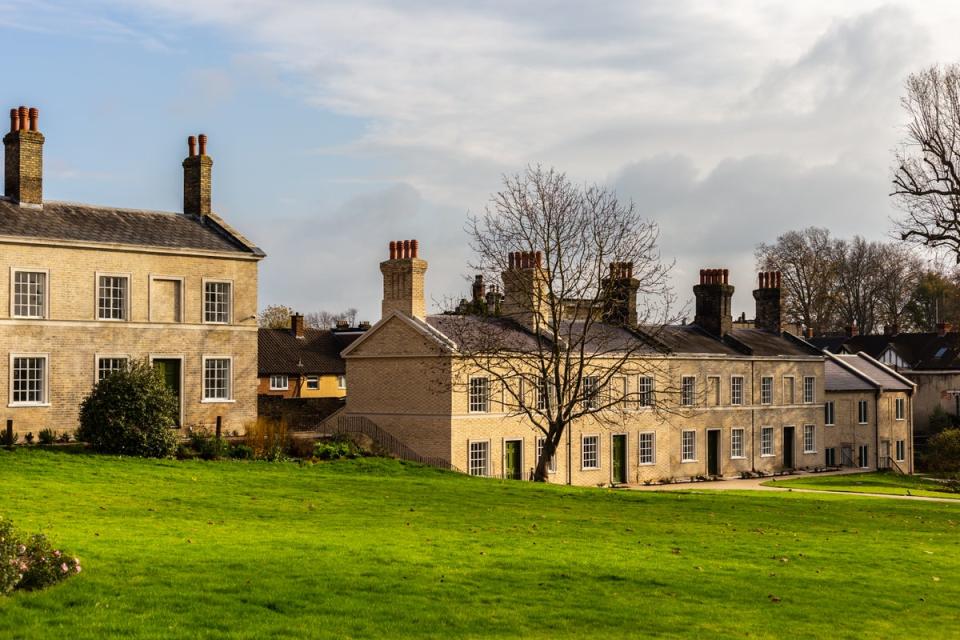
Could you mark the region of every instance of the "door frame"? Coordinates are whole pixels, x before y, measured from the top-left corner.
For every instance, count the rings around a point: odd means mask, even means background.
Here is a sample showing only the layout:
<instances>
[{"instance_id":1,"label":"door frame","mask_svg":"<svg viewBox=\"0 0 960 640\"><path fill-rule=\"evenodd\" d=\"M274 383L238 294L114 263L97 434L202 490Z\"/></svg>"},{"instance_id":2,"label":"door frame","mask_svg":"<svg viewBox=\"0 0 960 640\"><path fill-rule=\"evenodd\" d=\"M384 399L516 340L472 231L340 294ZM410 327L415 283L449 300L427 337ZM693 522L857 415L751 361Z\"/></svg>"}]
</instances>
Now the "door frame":
<instances>
[{"instance_id":1,"label":"door frame","mask_svg":"<svg viewBox=\"0 0 960 640\"><path fill-rule=\"evenodd\" d=\"M176 354L152 353L148 356L151 367L153 366L155 360L180 360L179 401L179 424L178 429L182 429L185 422L185 399L184 395L185 361L185 356L182 354Z\"/></svg>"},{"instance_id":2,"label":"door frame","mask_svg":"<svg viewBox=\"0 0 960 640\"><path fill-rule=\"evenodd\" d=\"M514 479L513 477L508 478L506 475L507 469L507 447L508 443L519 443L518 477L515 479L523 480L524 478L524 438L504 438L502 444L502 477L506 479Z\"/></svg>"},{"instance_id":3,"label":"door frame","mask_svg":"<svg viewBox=\"0 0 960 640\"><path fill-rule=\"evenodd\" d=\"M796 468L796 425L784 425L782 428L782 460L784 469L792 469ZM788 449L790 453L790 465L786 466L786 456ZM787 434L789 429L791 436L789 440L789 448Z\"/></svg>"},{"instance_id":4,"label":"door frame","mask_svg":"<svg viewBox=\"0 0 960 640\"><path fill-rule=\"evenodd\" d=\"M610 455L611 483L616 484L627 484L629 481L629 438L627 433L611 433L610 442ZM623 449L623 482L615 477L615 464L614 460L615 450L615 441L617 437L622 437L624 442Z\"/></svg>"},{"instance_id":5,"label":"door frame","mask_svg":"<svg viewBox=\"0 0 960 640\"><path fill-rule=\"evenodd\" d=\"M707 475L710 475L710 459L711 455L710 440L710 436L711 432L715 432L718 434L716 452L717 476L722 476L722 428L706 428L706 448L707 452L706 467Z\"/></svg>"}]
</instances>

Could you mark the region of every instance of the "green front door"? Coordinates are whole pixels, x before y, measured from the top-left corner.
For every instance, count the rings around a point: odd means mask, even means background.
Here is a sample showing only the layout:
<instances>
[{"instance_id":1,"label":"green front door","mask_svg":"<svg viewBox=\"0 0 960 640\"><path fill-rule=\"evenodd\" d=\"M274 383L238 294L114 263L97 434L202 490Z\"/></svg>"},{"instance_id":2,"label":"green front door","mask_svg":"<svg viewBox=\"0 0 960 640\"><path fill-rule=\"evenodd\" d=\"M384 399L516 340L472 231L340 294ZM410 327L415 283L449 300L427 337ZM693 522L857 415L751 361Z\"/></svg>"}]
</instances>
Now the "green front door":
<instances>
[{"instance_id":1,"label":"green front door","mask_svg":"<svg viewBox=\"0 0 960 640\"><path fill-rule=\"evenodd\" d=\"M167 386L177 399L178 407L175 423L178 428L180 426L181 402L180 392L181 370L181 361L178 359L155 359L153 362L153 367L161 373Z\"/></svg>"},{"instance_id":2,"label":"green front door","mask_svg":"<svg viewBox=\"0 0 960 640\"><path fill-rule=\"evenodd\" d=\"M619 484L625 484L627 481L627 466L626 462L627 454L627 438L625 434L613 435L612 442L613 476L613 482Z\"/></svg>"},{"instance_id":3,"label":"green front door","mask_svg":"<svg viewBox=\"0 0 960 640\"><path fill-rule=\"evenodd\" d=\"M521 449L521 441L506 441L505 446L505 451L504 474L505 478L518 480L522 479L522 471L521 466L522 462Z\"/></svg>"}]
</instances>

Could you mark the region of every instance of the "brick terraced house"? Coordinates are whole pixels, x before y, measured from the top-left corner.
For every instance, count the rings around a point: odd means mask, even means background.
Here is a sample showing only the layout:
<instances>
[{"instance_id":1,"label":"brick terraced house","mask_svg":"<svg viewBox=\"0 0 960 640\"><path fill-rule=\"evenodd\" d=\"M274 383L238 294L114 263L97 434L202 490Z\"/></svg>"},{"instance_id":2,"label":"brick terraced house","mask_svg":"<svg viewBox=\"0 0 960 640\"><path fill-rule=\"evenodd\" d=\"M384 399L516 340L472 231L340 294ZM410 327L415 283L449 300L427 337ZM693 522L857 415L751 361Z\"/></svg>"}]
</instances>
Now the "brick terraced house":
<instances>
[{"instance_id":1,"label":"brick terraced house","mask_svg":"<svg viewBox=\"0 0 960 640\"><path fill-rule=\"evenodd\" d=\"M43 200L42 134L39 130L37 109L11 109L11 129L5 136L5 196L0 202L0 396L5 399L4 415L19 433L76 428L80 404L97 380L134 359L149 359L164 375L180 402L180 425L211 425L221 415L225 429L240 431L257 416L257 265L265 254L211 211L211 158L206 152L206 136L188 139L189 156L184 160L183 212L157 212Z\"/></svg>"},{"instance_id":2,"label":"brick terraced house","mask_svg":"<svg viewBox=\"0 0 960 640\"><path fill-rule=\"evenodd\" d=\"M604 304L603 321L594 325L607 342L637 350L616 380L618 397L628 398L614 422L587 416L573 423L551 464L550 481L582 485L634 483L701 476L737 477L743 471L822 467L825 462L825 356L810 344L782 331L782 295L778 274L761 274L759 288L753 292L757 305L756 328L734 330L730 311L733 292L725 271L702 272L695 290L697 313L694 324L660 327L655 332L636 325L635 295L618 298L618 304ZM531 285L544 276L537 260L517 259L504 274L503 313L426 315L423 284L428 262L420 258L416 242L391 243L390 258L379 265L383 276L382 319L344 351L351 392L340 421L368 421L397 438L421 456L447 461L459 470L477 475L529 479L542 446L542 434L509 401L495 378L481 371L470 371L463 356L471 336L496 335L517 350L534 337L529 324L506 312L512 308L534 308ZM611 288L636 291L639 283L626 271L611 269ZM673 411L655 410L661 402ZM512 397L528 398L523 390ZM540 402L532 396L523 402Z\"/></svg>"}]
</instances>

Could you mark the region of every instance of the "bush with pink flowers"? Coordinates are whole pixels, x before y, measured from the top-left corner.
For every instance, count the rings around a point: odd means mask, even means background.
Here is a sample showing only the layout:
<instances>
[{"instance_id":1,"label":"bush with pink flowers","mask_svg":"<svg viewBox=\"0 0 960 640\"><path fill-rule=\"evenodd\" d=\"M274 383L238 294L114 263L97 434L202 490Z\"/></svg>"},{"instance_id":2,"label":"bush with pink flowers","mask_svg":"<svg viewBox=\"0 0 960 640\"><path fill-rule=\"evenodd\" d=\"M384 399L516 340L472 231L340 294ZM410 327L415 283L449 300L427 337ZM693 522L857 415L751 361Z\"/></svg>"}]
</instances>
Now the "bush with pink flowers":
<instances>
[{"instance_id":1,"label":"bush with pink flowers","mask_svg":"<svg viewBox=\"0 0 960 640\"><path fill-rule=\"evenodd\" d=\"M36 534L24 540L20 538L10 521L0 518L0 594L5 594L15 590L39 590L53 585L81 572L81 566L78 558L69 556L59 549L54 548L43 534Z\"/></svg>"}]
</instances>

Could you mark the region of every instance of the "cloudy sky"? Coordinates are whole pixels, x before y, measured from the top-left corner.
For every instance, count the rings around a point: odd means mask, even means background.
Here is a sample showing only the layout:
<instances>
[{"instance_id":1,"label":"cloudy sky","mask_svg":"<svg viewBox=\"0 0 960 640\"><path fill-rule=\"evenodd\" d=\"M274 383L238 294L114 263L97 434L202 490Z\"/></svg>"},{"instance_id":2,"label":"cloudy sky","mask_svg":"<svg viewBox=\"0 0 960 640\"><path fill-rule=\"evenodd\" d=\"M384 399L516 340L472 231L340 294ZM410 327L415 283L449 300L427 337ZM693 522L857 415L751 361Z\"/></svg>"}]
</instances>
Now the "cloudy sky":
<instances>
[{"instance_id":1,"label":"cloudy sky","mask_svg":"<svg viewBox=\"0 0 960 640\"><path fill-rule=\"evenodd\" d=\"M789 229L822 224L842 236L887 237L894 212L888 201L892 156L904 124L899 102L905 75L932 63L960 60L960 5L951 2L789 1L612 1L328 2L300 0L75 0L68 2L0 0L0 50L4 59L3 105L38 105L45 136L45 197L121 206L178 210L186 135L205 131L214 161L214 208L269 253L260 270L260 303L284 303L301 310L359 308L361 319L379 319L380 262L390 238L418 238L429 265L427 295L437 301L467 292L465 216L482 209L504 175L531 163L555 165L577 181L609 184L661 225L663 255L676 261L674 281L681 300L687 299L699 267L729 267L736 286L735 310L752 313L753 249Z\"/></svg>"}]
</instances>

